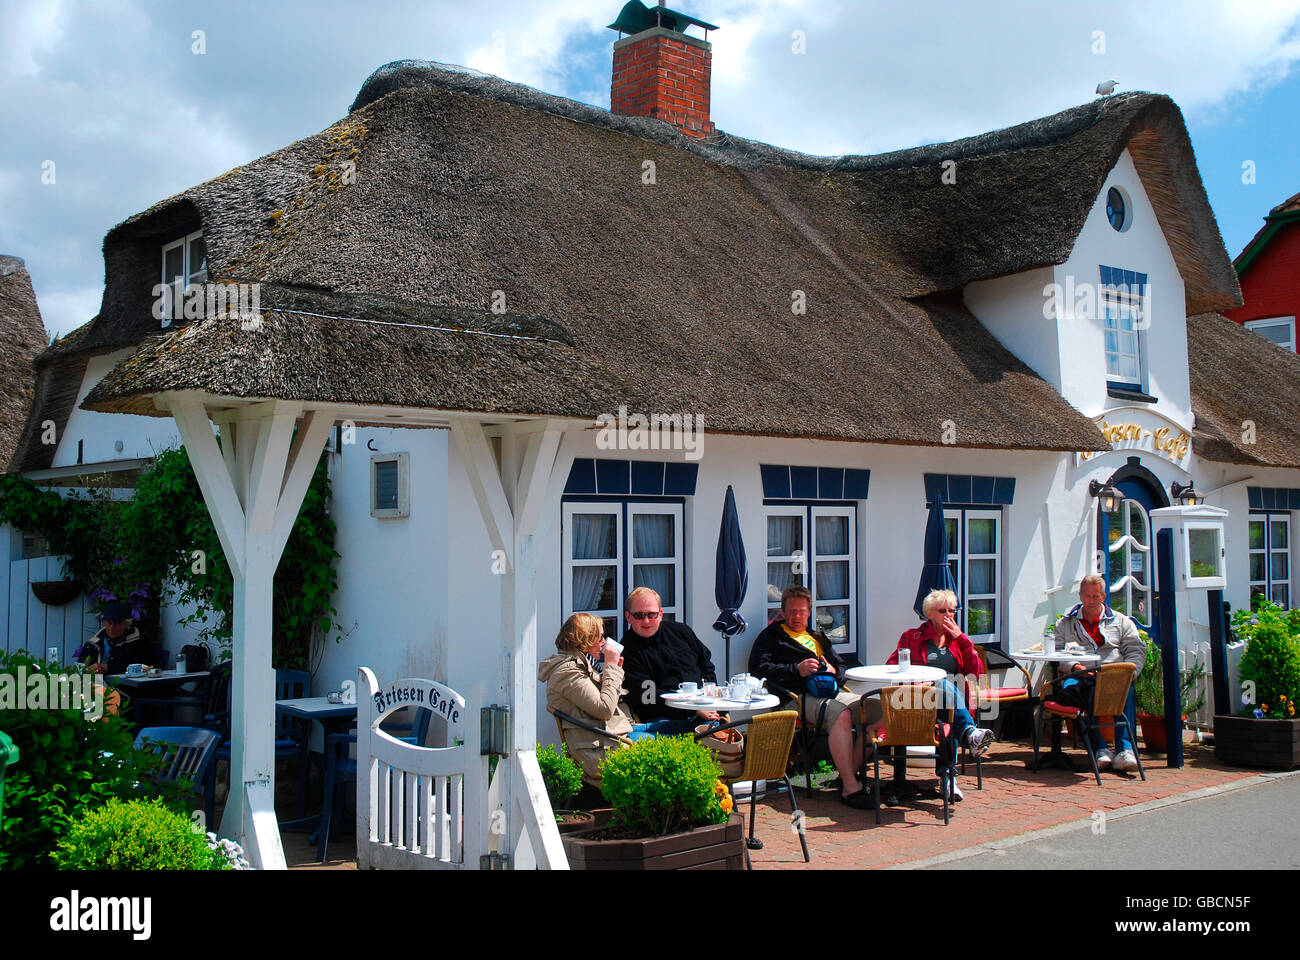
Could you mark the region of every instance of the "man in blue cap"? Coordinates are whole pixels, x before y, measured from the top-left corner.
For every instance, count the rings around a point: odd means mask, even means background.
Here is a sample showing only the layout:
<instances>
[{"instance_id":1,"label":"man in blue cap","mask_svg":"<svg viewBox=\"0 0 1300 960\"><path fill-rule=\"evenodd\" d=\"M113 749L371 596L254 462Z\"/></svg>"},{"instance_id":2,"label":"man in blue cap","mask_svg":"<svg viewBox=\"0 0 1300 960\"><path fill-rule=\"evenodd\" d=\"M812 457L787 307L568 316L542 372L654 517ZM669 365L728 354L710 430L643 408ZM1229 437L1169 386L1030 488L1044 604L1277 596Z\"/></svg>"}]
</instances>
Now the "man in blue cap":
<instances>
[{"instance_id":1,"label":"man in blue cap","mask_svg":"<svg viewBox=\"0 0 1300 960\"><path fill-rule=\"evenodd\" d=\"M139 656L145 652L138 629L134 626L130 608L126 603L115 601L106 605L101 615L103 622L102 628L86 641L79 653L79 661L98 674L123 674L130 663L142 662Z\"/></svg>"}]
</instances>

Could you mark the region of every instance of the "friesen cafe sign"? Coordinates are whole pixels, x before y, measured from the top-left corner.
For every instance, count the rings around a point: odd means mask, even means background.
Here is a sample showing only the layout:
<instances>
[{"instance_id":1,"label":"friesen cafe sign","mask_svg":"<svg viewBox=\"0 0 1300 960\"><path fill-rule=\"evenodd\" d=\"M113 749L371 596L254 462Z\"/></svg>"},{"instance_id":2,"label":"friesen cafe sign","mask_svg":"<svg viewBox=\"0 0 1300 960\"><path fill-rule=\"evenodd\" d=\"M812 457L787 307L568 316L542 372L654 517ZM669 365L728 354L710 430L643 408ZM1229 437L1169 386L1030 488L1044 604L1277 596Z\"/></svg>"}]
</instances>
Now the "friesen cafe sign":
<instances>
[{"instance_id":1,"label":"friesen cafe sign","mask_svg":"<svg viewBox=\"0 0 1300 960\"><path fill-rule=\"evenodd\" d=\"M1115 450L1140 450L1163 457L1186 471L1190 463L1191 441L1188 432L1174 422L1143 408L1128 407L1109 410L1093 420ZM1076 465L1102 455L1104 451L1076 453Z\"/></svg>"}]
</instances>

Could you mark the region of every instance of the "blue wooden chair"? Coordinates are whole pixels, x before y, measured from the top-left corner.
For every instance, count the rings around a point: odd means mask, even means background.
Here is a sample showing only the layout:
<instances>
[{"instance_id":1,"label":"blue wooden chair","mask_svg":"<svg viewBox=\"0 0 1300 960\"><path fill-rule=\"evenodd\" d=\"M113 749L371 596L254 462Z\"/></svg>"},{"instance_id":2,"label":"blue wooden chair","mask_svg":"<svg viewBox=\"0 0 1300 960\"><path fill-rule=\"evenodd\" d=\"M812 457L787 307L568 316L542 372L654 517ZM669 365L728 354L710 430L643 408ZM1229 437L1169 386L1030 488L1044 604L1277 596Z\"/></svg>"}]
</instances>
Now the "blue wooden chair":
<instances>
[{"instance_id":1,"label":"blue wooden chair","mask_svg":"<svg viewBox=\"0 0 1300 960\"><path fill-rule=\"evenodd\" d=\"M325 862L331 832L337 834L337 823L334 818L335 803L341 787L357 780L357 760L351 756L351 746L357 742L356 734L332 734L326 737L325 750L325 774L322 811L317 834L317 845L318 861ZM420 713L429 714L426 709Z\"/></svg>"},{"instance_id":2,"label":"blue wooden chair","mask_svg":"<svg viewBox=\"0 0 1300 960\"><path fill-rule=\"evenodd\" d=\"M196 797L202 792L207 825L212 821L212 788L214 784L211 772L215 765L215 754L219 739L217 733L197 727L176 726L144 728L137 736L134 745L136 750L154 754L162 758L163 766L153 776L160 782L175 781L182 778L191 781Z\"/></svg>"}]
</instances>

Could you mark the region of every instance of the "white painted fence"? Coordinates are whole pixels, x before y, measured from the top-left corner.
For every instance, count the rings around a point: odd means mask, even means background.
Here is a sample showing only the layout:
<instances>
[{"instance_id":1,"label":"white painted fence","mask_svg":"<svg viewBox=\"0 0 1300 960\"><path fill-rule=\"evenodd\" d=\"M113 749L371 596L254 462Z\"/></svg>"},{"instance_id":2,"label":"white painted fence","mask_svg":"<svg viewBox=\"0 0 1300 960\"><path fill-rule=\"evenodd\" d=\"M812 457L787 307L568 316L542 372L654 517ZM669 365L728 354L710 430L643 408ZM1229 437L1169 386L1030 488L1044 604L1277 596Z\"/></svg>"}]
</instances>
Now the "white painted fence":
<instances>
[{"instance_id":1,"label":"white painted fence","mask_svg":"<svg viewBox=\"0 0 1300 960\"><path fill-rule=\"evenodd\" d=\"M64 579L63 561L62 557L41 557L25 560L7 560L0 564L0 600L6 607L0 611L0 631L3 635L2 647L8 652L25 649L35 657L44 658L51 647L59 648L58 661L70 664L74 650L98 629L98 617L88 603L84 591L70 602L60 606L48 606L37 599L31 590L30 583ZM8 527L0 529L0 543L3 539Z\"/></svg>"},{"instance_id":2,"label":"white painted fence","mask_svg":"<svg viewBox=\"0 0 1300 960\"><path fill-rule=\"evenodd\" d=\"M360 869L478 869L480 856L487 852L488 758L480 755L479 696L475 695L472 702L442 684L427 679L405 678L380 687L373 672L364 666L358 670L357 783L357 840ZM446 723L449 746L434 748L405 744L379 729L380 722L392 712L411 706L427 708Z\"/></svg>"}]
</instances>

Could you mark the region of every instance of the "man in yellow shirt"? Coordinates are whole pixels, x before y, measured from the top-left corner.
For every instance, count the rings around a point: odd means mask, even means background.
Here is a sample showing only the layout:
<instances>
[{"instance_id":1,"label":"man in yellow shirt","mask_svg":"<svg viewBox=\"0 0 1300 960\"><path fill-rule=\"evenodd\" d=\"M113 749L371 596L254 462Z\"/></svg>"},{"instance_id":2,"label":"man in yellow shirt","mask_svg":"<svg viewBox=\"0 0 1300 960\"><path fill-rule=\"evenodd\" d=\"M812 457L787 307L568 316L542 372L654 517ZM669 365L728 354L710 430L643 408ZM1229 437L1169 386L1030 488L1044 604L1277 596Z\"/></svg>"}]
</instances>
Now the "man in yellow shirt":
<instances>
[{"instance_id":1,"label":"man in yellow shirt","mask_svg":"<svg viewBox=\"0 0 1300 960\"><path fill-rule=\"evenodd\" d=\"M865 700L843 689L845 665L835 652L831 641L820 631L810 630L812 607L811 592L804 586L790 586L782 594L782 620L771 623L756 639L749 658L749 673L773 682L795 694L810 692L809 682L826 684L828 695L805 697L804 720L828 731L828 745L833 763L840 775L842 802L859 809L871 809L874 805L873 795L856 778L863 761L863 743L854 746L852 707L860 705L866 724L877 724L881 717L879 700ZM830 681L833 677L836 692L830 696Z\"/></svg>"}]
</instances>

